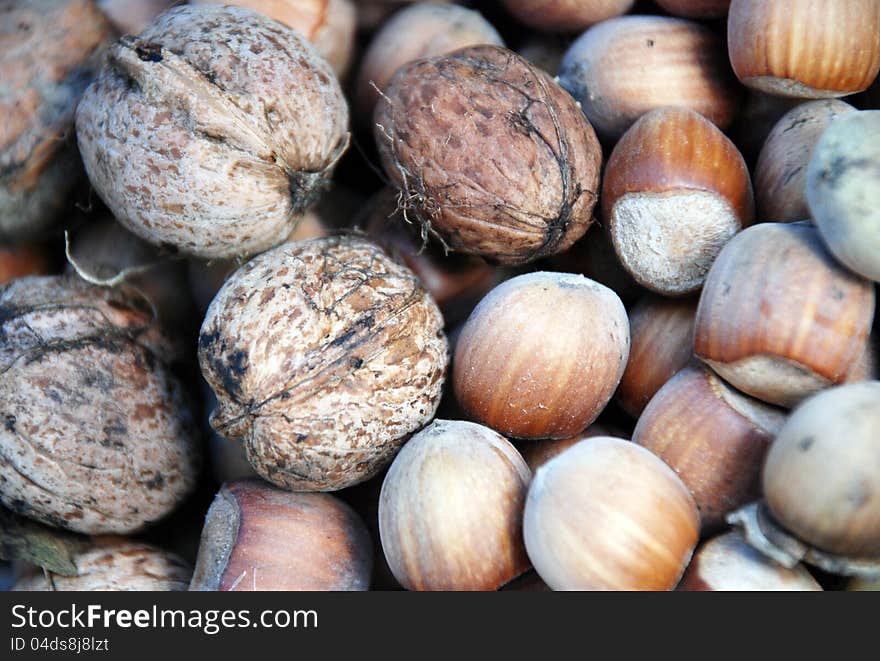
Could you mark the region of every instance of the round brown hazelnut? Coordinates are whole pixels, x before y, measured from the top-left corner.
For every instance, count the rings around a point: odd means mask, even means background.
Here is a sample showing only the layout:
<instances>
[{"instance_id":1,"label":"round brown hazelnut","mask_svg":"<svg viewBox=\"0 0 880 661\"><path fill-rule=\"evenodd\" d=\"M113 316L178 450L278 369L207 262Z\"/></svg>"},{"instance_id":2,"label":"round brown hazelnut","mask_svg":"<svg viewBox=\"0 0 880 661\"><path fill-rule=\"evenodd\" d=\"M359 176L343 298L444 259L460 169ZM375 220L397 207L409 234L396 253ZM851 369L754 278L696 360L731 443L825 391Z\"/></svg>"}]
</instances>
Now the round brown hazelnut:
<instances>
[{"instance_id":1,"label":"round brown hazelnut","mask_svg":"<svg viewBox=\"0 0 880 661\"><path fill-rule=\"evenodd\" d=\"M702 530L705 534L723 527L729 513L760 497L760 472L770 443L785 421L787 412L741 394L705 367L695 366L682 369L658 391L641 414L632 436L632 441L653 452L675 471L692 494L700 512Z\"/></svg>"},{"instance_id":2,"label":"round brown hazelnut","mask_svg":"<svg viewBox=\"0 0 880 661\"><path fill-rule=\"evenodd\" d=\"M503 39L492 25L478 12L459 5L430 2L413 3L397 12L375 32L362 58L358 75L356 95L359 117L368 123L372 118L373 111L381 91L385 90L394 74L401 66L418 59L448 54L460 48L482 44L504 45Z\"/></svg>"},{"instance_id":3,"label":"round brown hazelnut","mask_svg":"<svg viewBox=\"0 0 880 661\"><path fill-rule=\"evenodd\" d=\"M401 201L406 219L420 223L424 232L433 233L452 249L508 264L523 264L567 249L589 226L597 196L601 149L593 130L574 100L547 74L513 52L496 46L473 46L448 55L414 61L399 69L375 108L376 139L385 172L402 193Z\"/></svg>"},{"instance_id":4,"label":"round brown hazelnut","mask_svg":"<svg viewBox=\"0 0 880 661\"><path fill-rule=\"evenodd\" d=\"M712 266L701 295L695 319L694 354L737 389L769 403L791 407L817 391L845 380L864 351L874 315L875 295L873 284L840 266L827 251L816 229L808 224L799 222L790 224L764 223L743 230L727 244Z\"/></svg>"},{"instance_id":5,"label":"round brown hazelnut","mask_svg":"<svg viewBox=\"0 0 880 661\"><path fill-rule=\"evenodd\" d=\"M397 206L397 193L387 187L375 196L373 209L366 222L365 232L394 257L401 261L418 276L426 289L441 309L447 327L466 319L475 306L501 279L500 270L479 257L454 253L447 254L435 240L424 239L419 236L418 227L406 222Z\"/></svg>"},{"instance_id":6,"label":"round brown hazelnut","mask_svg":"<svg viewBox=\"0 0 880 661\"><path fill-rule=\"evenodd\" d=\"M880 138L880 109L848 113L831 121L818 140L806 169L806 198L811 217L832 254L848 268L873 281L880 281Z\"/></svg>"},{"instance_id":7,"label":"round brown hazelnut","mask_svg":"<svg viewBox=\"0 0 880 661\"><path fill-rule=\"evenodd\" d=\"M335 74L309 43L294 31L251 10L226 6L181 7L166 11L136 37L125 36L113 46L97 80L85 91L76 113L77 139L92 186L125 227L149 242L207 258L243 257L277 245L290 233L301 213L314 202L347 145L348 110Z\"/></svg>"},{"instance_id":8,"label":"round brown hazelnut","mask_svg":"<svg viewBox=\"0 0 880 661\"><path fill-rule=\"evenodd\" d=\"M658 6L674 15L692 18L719 18L723 17L727 14L731 0L655 0Z\"/></svg>"},{"instance_id":9,"label":"round brown hazelnut","mask_svg":"<svg viewBox=\"0 0 880 661\"><path fill-rule=\"evenodd\" d=\"M129 290L94 287L76 277L24 277L0 288L0 456L0 503L14 511L53 526L90 534L135 532L168 515L195 487L200 461L191 414L180 384L166 365L170 343L158 333L146 302Z\"/></svg>"},{"instance_id":10,"label":"round brown hazelnut","mask_svg":"<svg viewBox=\"0 0 880 661\"><path fill-rule=\"evenodd\" d=\"M83 551L74 554L72 558L78 572L73 576L65 576L47 571L26 575L13 586L14 591L186 591L192 574L192 567L175 554L149 544L126 538L105 536L94 538Z\"/></svg>"},{"instance_id":11,"label":"round brown hazelnut","mask_svg":"<svg viewBox=\"0 0 880 661\"><path fill-rule=\"evenodd\" d=\"M357 21L356 9L351 0L189 0L189 4L196 5L216 4L243 7L257 11L291 28L309 40L315 47L319 55L329 63L339 78L343 77L348 70L354 50Z\"/></svg>"},{"instance_id":12,"label":"round brown hazelnut","mask_svg":"<svg viewBox=\"0 0 880 661\"><path fill-rule=\"evenodd\" d=\"M772 516L785 529L807 544L829 553L858 558L867 558L880 562L880 473L880 437L877 432L880 421L880 381L835 386L813 396L796 408L771 445L763 468L762 483L765 500Z\"/></svg>"},{"instance_id":13,"label":"round brown hazelnut","mask_svg":"<svg viewBox=\"0 0 880 661\"><path fill-rule=\"evenodd\" d=\"M402 586L410 590L496 590L530 568L522 540L522 518L523 504L531 475L528 467L513 445L494 431L471 422L436 420L407 442L394 460L383 482L379 502L379 529L384 554L395 577Z\"/></svg>"},{"instance_id":14,"label":"round brown hazelnut","mask_svg":"<svg viewBox=\"0 0 880 661\"><path fill-rule=\"evenodd\" d=\"M619 298L612 290L579 275L545 272L534 272L509 279L492 290L477 306L464 326L457 342L453 364L453 385L456 398L469 417L507 436L522 439L561 439L575 435L587 428L605 407L616 389L626 365L630 345L628 316Z\"/></svg>"},{"instance_id":15,"label":"round brown hazelnut","mask_svg":"<svg viewBox=\"0 0 880 661\"><path fill-rule=\"evenodd\" d=\"M634 418L638 418L648 403L658 390L693 359L693 328L697 302L696 298L671 299L648 295L639 300L629 311L631 346L626 368L615 395L615 399L622 410Z\"/></svg>"},{"instance_id":16,"label":"round brown hazelnut","mask_svg":"<svg viewBox=\"0 0 880 661\"><path fill-rule=\"evenodd\" d=\"M49 231L84 176L73 138L74 113L78 101L98 69L105 45L112 35L111 25L91 0L9 0L0 5L0 151L0 241L34 239Z\"/></svg>"},{"instance_id":17,"label":"round brown hazelnut","mask_svg":"<svg viewBox=\"0 0 880 661\"><path fill-rule=\"evenodd\" d=\"M253 258L228 278L207 311L199 339L199 359L203 374L219 399L210 423L220 434L245 443L248 459L260 476L280 487L296 491L331 491L369 479L387 465L409 435L432 419L440 399L448 360L442 315L415 275L372 243L356 236L341 235L284 244Z\"/></svg>"},{"instance_id":18,"label":"round brown hazelnut","mask_svg":"<svg viewBox=\"0 0 880 661\"><path fill-rule=\"evenodd\" d=\"M699 290L713 261L727 241L737 232L753 221L754 205L749 172L744 160L732 142L714 125L696 112L685 108L667 107L648 112L629 128L614 148L605 169L602 191L602 213L616 253L621 263L638 283L655 292L669 296L685 295Z\"/></svg>"},{"instance_id":19,"label":"round brown hazelnut","mask_svg":"<svg viewBox=\"0 0 880 661\"><path fill-rule=\"evenodd\" d=\"M517 20L531 28L549 32L577 33L596 23L624 14L632 8L635 0L502 0L505 7Z\"/></svg>"},{"instance_id":20,"label":"round brown hazelnut","mask_svg":"<svg viewBox=\"0 0 880 661\"><path fill-rule=\"evenodd\" d=\"M656 16L625 16L604 21L590 28L573 43L564 57L559 74L560 84L580 102L586 116L602 139L617 140L640 116L653 109L668 106L681 106L698 112L722 129L730 125L739 103L739 88L732 74L720 38L707 27L690 20Z\"/></svg>"},{"instance_id":21,"label":"round brown hazelnut","mask_svg":"<svg viewBox=\"0 0 880 661\"><path fill-rule=\"evenodd\" d=\"M317 493L289 493L255 479L223 484L207 512L194 573L189 587L190 591L365 591L369 589L373 561L370 537L362 520L347 504L332 495Z\"/></svg>"},{"instance_id":22,"label":"round brown hazelnut","mask_svg":"<svg viewBox=\"0 0 880 661\"><path fill-rule=\"evenodd\" d=\"M755 171L755 192L759 218L763 221L776 222L800 221L810 217L805 193L807 169L813 151L820 137L834 118L851 112L855 109L847 103L836 99L807 101L792 109L778 121L768 136L759 155Z\"/></svg>"},{"instance_id":23,"label":"round brown hazelnut","mask_svg":"<svg viewBox=\"0 0 880 661\"><path fill-rule=\"evenodd\" d=\"M14 279L29 275L44 275L51 272L49 257L43 247L37 244L0 244L0 286Z\"/></svg>"},{"instance_id":24,"label":"round brown hazelnut","mask_svg":"<svg viewBox=\"0 0 880 661\"><path fill-rule=\"evenodd\" d=\"M728 15L727 32L730 60L736 74L745 85L771 94L804 98L839 97L865 90L877 76L880 65L880 5L876 0L793 0L732 0Z\"/></svg>"},{"instance_id":25,"label":"round brown hazelnut","mask_svg":"<svg viewBox=\"0 0 880 661\"><path fill-rule=\"evenodd\" d=\"M610 437L594 437L572 446L537 470L529 487L525 508L523 530L528 556L539 575L552 590L670 590L675 587L690 559L699 537L699 514L690 493L673 471L648 450L626 440Z\"/></svg>"},{"instance_id":26,"label":"round brown hazelnut","mask_svg":"<svg viewBox=\"0 0 880 661\"><path fill-rule=\"evenodd\" d=\"M822 591L822 588L805 567L799 564L792 568L788 568L765 556L748 544L739 532L729 532L707 540L698 547L676 590L684 591Z\"/></svg>"}]
</instances>

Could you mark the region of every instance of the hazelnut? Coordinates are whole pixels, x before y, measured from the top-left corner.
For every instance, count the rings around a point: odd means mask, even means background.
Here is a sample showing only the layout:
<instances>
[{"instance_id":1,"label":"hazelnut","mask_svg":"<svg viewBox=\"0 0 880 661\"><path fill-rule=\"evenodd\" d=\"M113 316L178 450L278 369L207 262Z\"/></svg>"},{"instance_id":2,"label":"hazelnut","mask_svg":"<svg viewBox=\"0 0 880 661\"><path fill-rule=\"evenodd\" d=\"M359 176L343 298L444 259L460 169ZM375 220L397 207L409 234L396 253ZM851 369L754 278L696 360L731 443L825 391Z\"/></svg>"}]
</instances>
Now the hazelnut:
<instances>
[{"instance_id":1,"label":"hazelnut","mask_svg":"<svg viewBox=\"0 0 880 661\"><path fill-rule=\"evenodd\" d=\"M723 527L728 513L760 497L760 472L770 443L785 421L787 412L738 393L705 367L686 367L664 385L651 400L640 417L631 440L655 453L676 472L692 494L700 512L703 533Z\"/></svg>"},{"instance_id":2,"label":"hazelnut","mask_svg":"<svg viewBox=\"0 0 880 661\"><path fill-rule=\"evenodd\" d=\"M50 273L50 265L48 256L42 246L35 244L0 244L0 286L14 279L29 275L43 275Z\"/></svg>"},{"instance_id":3,"label":"hazelnut","mask_svg":"<svg viewBox=\"0 0 880 661\"><path fill-rule=\"evenodd\" d=\"M418 236L417 227L406 222L397 207L395 191L386 188L376 195L374 207L366 223L366 233L416 274L440 308L447 326L453 325L467 318L475 306L500 280L499 270L478 257L453 253L447 255L441 246L432 240L426 243Z\"/></svg>"},{"instance_id":4,"label":"hazelnut","mask_svg":"<svg viewBox=\"0 0 880 661\"><path fill-rule=\"evenodd\" d=\"M457 342L453 364L453 384L456 398L469 417L508 436L523 439L560 439L575 435L592 423L610 400L623 374L629 352L629 327L626 312L618 296L611 290L580 275L543 272L534 272L509 279L492 290L477 306L466 323Z\"/></svg>"},{"instance_id":5,"label":"hazelnut","mask_svg":"<svg viewBox=\"0 0 880 661\"><path fill-rule=\"evenodd\" d=\"M137 34L147 27L158 15L175 5L182 4L180 0L96 0L97 4L120 34Z\"/></svg>"},{"instance_id":6,"label":"hazelnut","mask_svg":"<svg viewBox=\"0 0 880 661\"><path fill-rule=\"evenodd\" d=\"M580 102L586 116L602 139L617 140L640 116L653 109L673 105L693 109L724 130L733 120L739 101L739 91L725 56L721 40L708 28L693 21L659 16L626 16L608 20L590 28L573 43L564 57L559 74L559 83Z\"/></svg>"},{"instance_id":7,"label":"hazelnut","mask_svg":"<svg viewBox=\"0 0 880 661\"><path fill-rule=\"evenodd\" d=\"M674 472L652 453L633 443L613 437L595 437L574 445L538 469L529 488L525 507L523 531L528 555L540 577L554 590L670 590L675 587L690 559L699 535L699 515L691 495Z\"/></svg>"},{"instance_id":8,"label":"hazelnut","mask_svg":"<svg viewBox=\"0 0 880 661\"><path fill-rule=\"evenodd\" d=\"M806 176L806 197L811 215L822 237L832 254L847 267L873 281L880 281L880 139L880 110L850 112L831 121L820 137L807 167Z\"/></svg>"},{"instance_id":9,"label":"hazelnut","mask_svg":"<svg viewBox=\"0 0 880 661\"><path fill-rule=\"evenodd\" d=\"M354 511L342 501L330 494L285 492L256 479L223 484L207 513L195 569L189 589L195 591L362 591L368 590L372 568L372 545L365 525Z\"/></svg>"},{"instance_id":10,"label":"hazelnut","mask_svg":"<svg viewBox=\"0 0 880 661\"><path fill-rule=\"evenodd\" d=\"M356 8L351 0L189 0L189 4L198 6L212 4L237 6L255 10L291 28L309 40L315 47L319 55L327 61L340 79L344 76L350 64L354 50L357 21Z\"/></svg>"},{"instance_id":11,"label":"hazelnut","mask_svg":"<svg viewBox=\"0 0 880 661\"><path fill-rule=\"evenodd\" d=\"M765 222L742 231L727 244L712 266L701 295L695 319L694 354L737 389L770 403L790 408L817 391L845 380L864 350L874 316L875 294L872 283L842 268L827 251L816 229L805 223L778 224Z\"/></svg>"},{"instance_id":12,"label":"hazelnut","mask_svg":"<svg viewBox=\"0 0 880 661\"><path fill-rule=\"evenodd\" d=\"M436 420L406 443L394 460L383 482L379 502L379 527L384 554L396 579L408 590L496 590L530 568L522 542L522 508L531 475L527 465L512 444L492 430L470 422Z\"/></svg>"},{"instance_id":13,"label":"hazelnut","mask_svg":"<svg viewBox=\"0 0 880 661\"><path fill-rule=\"evenodd\" d=\"M520 441L517 445L519 452L533 473L541 466L573 445L583 440L599 436L609 436L611 431L604 426L595 422L582 432L568 438L554 440Z\"/></svg>"},{"instance_id":14,"label":"hazelnut","mask_svg":"<svg viewBox=\"0 0 880 661\"><path fill-rule=\"evenodd\" d=\"M14 591L186 591L193 569L178 556L149 544L125 538L108 536L95 538L86 549L72 556L78 572L75 576L65 576L49 572L27 575L18 581L13 587Z\"/></svg>"},{"instance_id":15,"label":"hazelnut","mask_svg":"<svg viewBox=\"0 0 880 661\"><path fill-rule=\"evenodd\" d=\"M615 400L625 412L634 418L638 418L647 404L660 388L693 359L693 329L697 298L671 299L650 295L642 298L629 311L631 345L627 365L615 395Z\"/></svg>"},{"instance_id":16,"label":"hazelnut","mask_svg":"<svg viewBox=\"0 0 880 661\"><path fill-rule=\"evenodd\" d=\"M0 458L0 503L14 511L53 526L90 534L135 532L164 517L179 505L194 487L200 462L191 415L182 388L165 363L169 354L168 341L160 336L142 299L127 290L95 287L73 277L25 277L0 288Z\"/></svg>"},{"instance_id":17,"label":"hazelnut","mask_svg":"<svg viewBox=\"0 0 880 661\"><path fill-rule=\"evenodd\" d=\"M657 5L674 15L695 18L701 18L706 19L723 17L727 14L731 0L655 0Z\"/></svg>"},{"instance_id":18,"label":"hazelnut","mask_svg":"<svg viewBox=\"0 0 880 661\"><path fill-rule=\"evenodd\" d=\"M413 273L387 256L378 246L358 237L344 235L284 244L252 259L229 277L207 311L199 339L199 359L203 374L219 399L210 423L222 436L244 441L248 459L260 476L278 486L294 491L324 491L341 489L372 477L388 464L408 435L430 421L439 403L447 364L447 346L441 313Z\"/></svg>"},{"instance_id":19,"label":"hazelnut","mask_svg":"<svg viewBox=\"0 0 880 661\"><path fill-rule=\"evenodd\" d=\"M880 382L873 381L835 387L811 397L794 411L771 445L763 468L762 481L765 500L774 519L788 531L805 543L828 553L880 560L880 491L876 487L880 479L880 436L876 433L880 422Z\"/></svg>"},{"instance_id":20,"label":"hazelnut","mask_svg":"<svg viewBox=\"0 0 880 661\"><path fill-rule=\"evenodd\" d=\"M137 37L125 36L113 46L99 77L85 92L76 112L77 139L91 183L118 220L131 231L150 242L208 258L247 256L278 244L292 231L299 214L312 204L347 145L347 108L335 74L309 43L292 30L253 11L234 7L182 6L165 12Z\"/></svg>"},{"instance_id":21,"label":"hazelnut","mask_svg":"<svg viewBox=\"0 0 880 661\"><path fill-rule=\"evenodd\" d=\"M376 138L384 169L395 185L402 189L401 203L407 220L417 220L426 232L436 233L450 248L508 264L523 264L566 249L588 229L597 195L601 150L592 128L575 102L551 77L511 51L495 46L473 46L449 55L413 61L398 70L375 110Z\"/></svg>"},{"instance_id":22,"label":"hazelnut","mask_svg":"<svg viewBox=\"0 0 880 661\"><path fill-rule=\"evenodd\" d=\"M592 25L628 12L636 0L502 0L505 7L517 20L531 28L544 31L571 33L579 32Z\"/></svg>"},{"instance_id":23,"label":"hazelnut","mask_svg":"<svg viewBox=\"0 0 880 661\"><path fill-rule=\"evenodd\" d=\"M851 112L855 109L847 103L836 99L826 99L807 102L797 106L784 115L776 124L768 136L759 155L755 171L755 193L759 216L764 221L788 222L804 220L810 216L805 194L807 166L817 142L834 118Z\"/></svg>"},{"instance_id":24,"label":"hazelnut","mask_svg":"<svg viewBox=\"0 0 880 661\"><path fill-rule=\"evenodd\" d=\"M413 3L396 13L375 32L362 58L358 75L356 95L358 110L362 119L369 122L381 90L385 90L394 74L401 66L418 59L448 54L462 47L484 44L504 45L503 39L495 29L479 12L457 5L432 2Z\"/></svg>"},{"instance_id":25,"label":"hazelnut","mask_svg":"<svg viewBox=\"0 0 880 661\"><path fill-rule=\"evenodd\" d=\"M0 241L34 239L49 230L83 176L72 134L75 107L98 67L107 41L113 35L111 26L91 0L8 0L0 6L0 163Z\"/></svg>"},{"instance_id":26,"label":"hazelnut","mask_svg":"<svg viewBox=\"0 0 880 661\"><path fill-rule=\"evenodd\" d=\"M669 296L680 296L699 290L713 261L724 245L734 234L753 221L754 206L749 172L742 156L733 144L717 127L697 113L687 109L670 107L650 111L629 128L614 148L605 169L602 192L602 213L619 260L636 281L650 290Z\"/></svg>"},{"instance_id":27,"label":"hazelnut","mask_svg":"<svg viewBox=\"0 0 880 661\"><path fill-rule=\"evenodd\" d=\"M880 64L880 4L875 0L793 0L732 0L728 15L727 32L730 60L736 74L743 84L770 94L803 98L822 98L844 96L866 89L877 76Z\"/></svg>"},{"instance_id":28,"label":"hazelnut","mask_svg":"<svg viewBox=\"0 0 880 661\"><path fill-rule=\"evenodd\" d=\"M677 588L678 591L822 591L822 588L803 565L788 568L765 556L748 544L738 532L729 532L705 541L696 551Z\"/></svg>"}]
</instances>

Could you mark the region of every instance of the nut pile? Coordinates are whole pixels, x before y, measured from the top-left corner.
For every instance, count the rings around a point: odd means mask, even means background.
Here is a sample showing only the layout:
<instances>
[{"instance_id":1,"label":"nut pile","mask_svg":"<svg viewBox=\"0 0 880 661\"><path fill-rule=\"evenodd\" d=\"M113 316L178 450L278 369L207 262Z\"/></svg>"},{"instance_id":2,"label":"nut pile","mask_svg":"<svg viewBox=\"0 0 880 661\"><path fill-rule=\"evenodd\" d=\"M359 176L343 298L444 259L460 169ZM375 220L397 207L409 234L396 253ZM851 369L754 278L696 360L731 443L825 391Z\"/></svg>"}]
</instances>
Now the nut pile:
<instances>
[{"instance_id":1,"label":"nut pile","mask_svg":"<svg viewBox=\"0 0 880 661\"><path fill-rule=\"evenodd\" d=\"M9 0L0 7L0 438L0 588L18 590L364 591L369 590L864 590L880 584L880 380L875 313L880 266L880 0L521 0L421 3L404 0L153 0Z\"/></svg>"}]
</instances>

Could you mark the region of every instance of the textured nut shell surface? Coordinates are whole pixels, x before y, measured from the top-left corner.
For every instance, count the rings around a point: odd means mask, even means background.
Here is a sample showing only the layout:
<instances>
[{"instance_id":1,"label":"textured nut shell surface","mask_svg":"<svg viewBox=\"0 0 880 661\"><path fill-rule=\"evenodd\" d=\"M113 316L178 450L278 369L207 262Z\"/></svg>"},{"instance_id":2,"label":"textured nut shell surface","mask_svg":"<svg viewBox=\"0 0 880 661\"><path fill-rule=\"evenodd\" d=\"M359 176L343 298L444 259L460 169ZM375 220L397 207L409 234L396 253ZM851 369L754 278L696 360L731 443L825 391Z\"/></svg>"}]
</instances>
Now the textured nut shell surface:
<instances>
[{"instance_id":1,"label":"textured nut shell surface","mask_svg":"<svg viewBox=\"0 0 880 661\"><path fill-rule=\"evenodd\" d=\"M777 122L768 136L759 155L755 171L755 194L760 217L763 222L796 222L810 217L806 196L807 167L817 142L834 118L856 110L846 102L834 99L812 101L801 104L789 111Z\"/></svg>"},{"instance_id":2,"label":"textured nut shell surface","mask_svg":"<svg viewBox=\"0 0 880 661\"><path fill-rule=\"evenodd\" d=\"M256 479L223 485L209 509L190 590L201 591L361 591L369 589L373 549L366 527L354 511L342 501L328 494L285 492Z\"/></svg>"},{"instance_id":3,"label":"textured nut shell surface","mask_svg":"<svg viewBox=\"0 0 880 661\"><path fill-rule=\"evenodd\" d=\"M82 178L82 167L79 163L74 142L71 138L76 104L98 68L103 51L102 46L112 35L110 25L91 0L18 0L4 3L0 9L0 162L0 239L24 239L39 235L51 225L72 189Z\"/></svg>"},{"instance_id":4,"label":"textured nut shell surface","mask_svg":"<svg viewBox=\"0 0 880 661\"><path fill-rule=\"evenodd\" d=\"M708 28L693 21L659 16L626 16L608 20L590 28L573 43L564 57L559 74L559 81L582 105L584 112L600 136L615 140L644 113L663 106L682 106L698 112L722 129L726 128L733 120L739 100L739 92L720 39Z\"/></svg>"},{"instance_id":5,"label":"textured nut shell surface","mask_svg":"<svg viewBox=\"0 0 880 661\"><path fill-rule=\"evenodd\" d=\"M522 540L522 509L531 474L525 462L511 443L492 430L470 422L437 420L413 437L399 453L385 477L379 499L379 527L383 551L395 578L405 587L412 590L496 590L530 568Z\"/></svg>"},{"instance_id":6,"label":"textured nut shell surface","mask_svg":"<svg viewBox=\"0 0 880 661\"><path fill-rule=\"evenodd\" d=\"M880 434L880 382L872 381L834 387L812 397L795 410L772 444L763 469L762 482L766 501L773 515L783 527L805 542L825 551L847 556L880 558Z\"/></svg>"},{"instance_id":7,"label":"textured nut shell surface","mask_svg":"<svg viewBox=\"0 0 880 661\"><path fill-rule=\"evenodd\" d=\"M172 511L195 486L199 462L193 422L180 385L162 362L167 353L167 343L151 327L150 315L139 300L118 290L95 287L72 277L30 277L17 280L0 289L0 439L0 502L14 511L55 526L86 533L120 533L138 530Z\"/></svg>"},{"instance_id":8,"label":"textured nut shell surface","mask_svg":"<svg viewBox=\"0 0 880 661\"><path fill-rule=\"evenodd\" d=\"M403 189L403 201L410 217L441 237L451 248L505 263L520 264L566 249L588 229L597 197L601 152L595 133L574 100L546 74L515 53L496 46L474 46L443 56L411 62L397 71L375 109L376 139L384 169L395 185Z\"/></svg>"},{"instance_id":9,"label":"textured nut shell surface","mask_svg":"<svg viewBox=\"0 0 880 661\"><path fill-rule=\"evenodd\" d=\"M700 298L695 321L694 347L696 355L738 389L767 402L789 407L828 385L843 382L864 351L874 314L875 296L873 284L840 266L827 250L814 227L804 223L781 224L763 223L742 231L727 244L711 268Z\"/></svg>"},{"instance_id":10,"label":"textured nut shell surface","mask_svg":"<svg viewBox=\"0 0 880 661\"><path fill-rule=\"evenodd\" d=\"M313 202L347 144L348 109L335 74L309 43L294 31L251 10L233 7L183 7L165 12L137 37L124 37L111 48L107 65L83 96L76 113L77 139L92 185L120 222L133 232L154 244L168 244L189 253L208 258L242 256L259 252L282 242L295 226L299 214Z\"/></svg>"},{"instance_id":11,"label":"textured nut shell surface","mask_svg":"<svg viewBox=\"0 0 880 661\"><path fill-rule=\"evenodd\" d=\"M630 348L629 325L624 305L613 291L580 275L538 272L512 278L495 288L482 300L466 323L458 339L454 361L453 383L457 400L472 419L514 438L565 438L583 431L602 411L615 391L626 366Z\"/></svg>"},{"instance_id":12,"label":"textured nut shell surface","mask_svg":"<svg viewBox=\"0 0 880 661\"><path fill-rule=\"evenodd\" d=\"M389 462L407 436L427 423L433 416L440 399L448 358L442 316L414 274L370 242L353 236L338 236L285 244L256 257L230 276L209 308L200 333L199 359L203 374L218 396L218 407L212 415L212 426L222 435L245 442L248 459L262 477L283 488L300 491L336 490L370 478Z\"/></svg>"},{"instance_id":13,"label":"textured nut shell surface","mask_svg":"<svg viewBox=\"0 0 880 661\"><path fill-rule=\"evenodd\" d=\"M822 591L821 587L804 566L800 565L790 569L782 566L747 543L738 532L729 532L707 540L697 550L676 590L683 591Z\"/></svg>"},{"instance_id":14,"label":"textured nut shell surface","mask_svg":"<svg viewBox=\"0 0 880 661\"><path fill-rule=\"evenodd\" d=\"M875 0L790 0L786 2L774 2L766 0L732 0L728 16L727 31L730 61L737 76L746 85L771 94L804 98L820 98L844 96L866 89L880 72L880 3Z\"/></svg>"},{"instance_id":15,"label":"textured nut shell surface","mask_svg":"<svg viewBox=\"0 0 880 661\"><path fill-rule=\"evenodd\" d=\"M880 109L847 114L831 122L819 140L808 164L806 178L807 202L813 219L830 251L847 267L874 281L880 281Z\"/></svg>"},{"instance_id":16,"label":"textured nut shell surface","mask_svg":"<svg viewBox=\"0 0 880 661\"><path fill-rule=\"evenodd\" d=\"M427 3L417 3L398 12L375 33L361 61L356 93L358 106L363 119L370 121L379 94L373 86L383 91L398 68L407 63L422 58L442 55L464 47L481 44L493 44L504 47L502 38L492 25L478 12L455 4Z\"/></svg>"},{"instance_id":17,"label":"textured nut shell surface","mask_svg":"<svg viewBox=\"0 0 880 661\"><path fill-rule=\"evenodd\" d=\"M541 578L554 590L672 590L680 578L698 541L700 523L697 508L687 489L672 470L646 449L619 438L597 437L573 446L537 470L530 485L524 514L524 538L529 557Z\"/></svg>"},{"instance_id":18,"label":"textured nut shell surface","mask_svg":"<svg viewBox=\"0 0 880 661\"><path fill-rule=\"evenodd\" d=\"M146 544L127 539L107 537L95 539L95 544L87 550L75 555L73 559L77 569L77 575L72 577L55 574L40 574L23 578L13 587L13 591L186 591L193 570L188 564L174 554Z\"/></svg>"}]
</instances>

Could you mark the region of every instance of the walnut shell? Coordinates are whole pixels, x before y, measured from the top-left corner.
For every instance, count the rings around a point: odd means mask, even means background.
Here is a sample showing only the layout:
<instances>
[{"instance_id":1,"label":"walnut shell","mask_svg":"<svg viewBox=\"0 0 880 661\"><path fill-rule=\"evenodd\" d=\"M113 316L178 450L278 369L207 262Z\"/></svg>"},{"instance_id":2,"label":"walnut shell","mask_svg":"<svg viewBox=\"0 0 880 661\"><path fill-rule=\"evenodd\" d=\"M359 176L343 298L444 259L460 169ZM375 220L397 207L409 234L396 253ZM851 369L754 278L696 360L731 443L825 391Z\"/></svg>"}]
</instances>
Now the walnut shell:
<instances>
[{"instance_id":1,"label":"walnut shell","mask_svg":"<svg viewBox=\"0 0 880 661\"><path fill-rule=\"evenodd\" d=\"M174 554L148 544L123 538L104 537L96 539L93 545L73 557L77 570L77 576L64 576L52 573L41 573L22 577L13 587L13 591L186 591L193 570L188 564Z\"/></svg>"},{"instance_id":2,"label":"walnut shell","mask_svg":"<svg viewBox=\"0 0 880 661\"><path fill-rule=\"evenodd\" d=\"M25 277L0 288L0 476L0 503L16 512L51 525L90 534L134 532L159 519L175 508L194 488L199 464L193 424L180 384L163 363L168 343L156 332L141 299L124 290L95 287L73 277Z\"/></svg>"},{"instance_id":3,"label":"walnut shell","mask_svg":"<svg viewBox=\"0 0 880 661\"><path fill-rule=\"evenodd\" d=\"M251 260L230 276L209 307L199 338L199 359L203 374L217 395L218 404L210 423L223 436L244 441L249 462L264 479L293 491L334 491L369 479L389 463L407 436L431 420L439 403L449 355L440 312L415 275L368 240L344 235L284 244Z\"/></svg>"},{"instance_id":4,"label":"walnut shell","mask_svg":"<svg viewBox=\"0 0 880 661\"><path fill-rule=\"evenodd\" d=\"M305 39L292 30L251 10L234 7L180 7L164 13L137 37L125 36L110 49L108 61L97 80L85 92L76 112L77 137L87 172L95 189L120 222L143 239L207 258L243 256L259 252L282 242L315 199L347 145L348 109L334 72Z\"/></svg>"},{"instance_id":5,"label":"walnut shell","mask_svg":"<svg viewBox=\"0 0 880 661\"><path fill-rule=\"evenodd\" d=\"M112 27L91 0L14 0L0 5L0 118L0 217L0 239L28 239L40 235L52 225L69 195L83 176L72 135L75 106L98 67L103 51L102 45L112 36Z\"/></svg>"},{"instance_id":6,"label":"walnut shell","mask_svg":"<svg viewBox=\"0 0 880 661\"><path fill-rule=\"evenodd\" d=\"M398 70L375 109L376 137L385 172L402 191L409 218L416 219L454 249L506 264L522 264L566 249L588 230L597 196L601 151L596 135L575 101L548 75L517 54L498 46L482 45L461 49L448 55L414 61Z\"/></svg>"}]
</instances>

